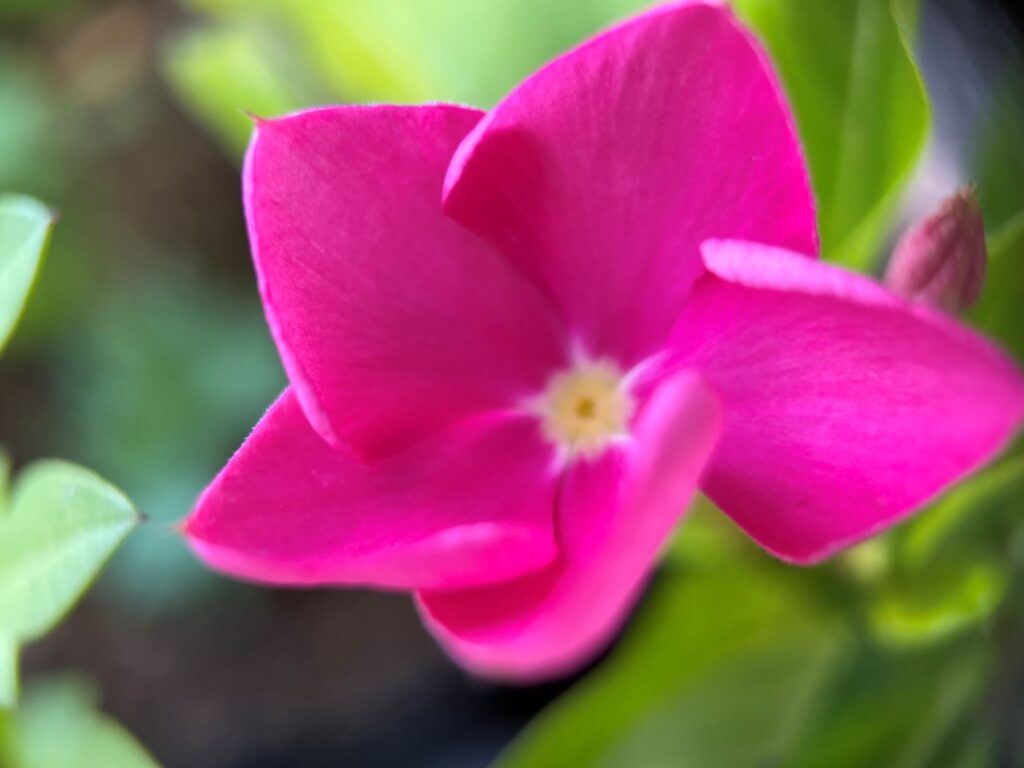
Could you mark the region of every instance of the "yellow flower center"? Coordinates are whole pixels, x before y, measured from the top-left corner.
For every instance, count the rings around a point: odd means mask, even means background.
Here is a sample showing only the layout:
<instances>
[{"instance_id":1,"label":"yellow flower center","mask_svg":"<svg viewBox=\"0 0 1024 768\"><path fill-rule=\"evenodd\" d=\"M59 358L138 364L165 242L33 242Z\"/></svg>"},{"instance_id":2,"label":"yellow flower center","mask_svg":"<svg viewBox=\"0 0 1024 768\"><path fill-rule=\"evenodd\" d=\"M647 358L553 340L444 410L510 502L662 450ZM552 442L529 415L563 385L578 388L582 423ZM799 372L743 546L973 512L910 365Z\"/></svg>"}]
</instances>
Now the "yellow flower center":
<instances>
[{"instance_id":1,"label":"yellow flower center","mask_svg":"<svg viewBox=\"0 0 1024 768\"><path fill-rule=\"evenodd\" d=\"M571 369L560 372L552 376L537 403L545 437L572 455L596 456L611 442L628 434L629 422L633 414L634 404L632 398L623 385L623 376L614 364L605 360L581 362Z\"/></svg>"}]
</instances>

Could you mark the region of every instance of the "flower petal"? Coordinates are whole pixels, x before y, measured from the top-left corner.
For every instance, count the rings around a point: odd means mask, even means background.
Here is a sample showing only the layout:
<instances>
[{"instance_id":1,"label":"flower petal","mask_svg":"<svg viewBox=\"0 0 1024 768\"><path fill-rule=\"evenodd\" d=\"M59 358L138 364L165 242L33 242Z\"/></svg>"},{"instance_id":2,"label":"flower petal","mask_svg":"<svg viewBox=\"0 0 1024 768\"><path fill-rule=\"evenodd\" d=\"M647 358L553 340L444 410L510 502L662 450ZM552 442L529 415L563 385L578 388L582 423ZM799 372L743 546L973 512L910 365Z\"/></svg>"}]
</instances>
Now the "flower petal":
<instances>
[{"instance_id":1,"label":"flower petal","mask_svg":"<svg viewBox=\"0 0 1024 768\"><path fill-rule=\"evenodd\" d=\"M328 107L258 124L246 161L245 202L254 257L267 317L291 381L309 421L329 443L367 461L379 460L468 415L493 407L503 407L541 388L548 373L562 362L562 332L546 300L495 252L442 214L440 198L445 169L457 144L479 120L479 111L449 106L409 107Z\"/></svg>"},{"instance_id":2,"label":"flower petal","mask_svg":"<svg viewBox=\"0 0 1024 768\"><path fill-rule=\"evenodd\" d=\"M446 179L445 212L491 241L554 301L592 355L612 355L625 368L660 347L667 338L693 280L702 271L698 246L708 237L742 237L814 253L817 245L813 198L791 117L766 56L728 9L718 3L676 2L659 7L601 35L538 71L486 116L460 146Z\"/></svg>"},{"instance_id":3,"label":"flower petal","mask_svg":"<svg viewBox=\"0 0 1024 768\"><path fill-rule=\"evenodd\" d=\"M557 556L554 535L554 490L557 478L551 471L553 458L533 420L525 417L486 418L462 424L403 454L368 468L331 449L308 424L291 389L273 406L232 460L202 496L183 529L193 548L210 566L247 579L282 584L353 584L392 588L453 588L504 581L545 566Z\"/></svg>"},{"instance_id":4,"label":"flower petal","mask_svg":"<svg viewBox=\"0 0 1024 768\"><path fill-rule=\"evenodd\" d=\"M696 284L680 319L674 344L677 365L700 370L722 398L725 421L723 436L701 485L711 498L760 544L784 560L800 563L815 562L900 520L992 457L1009 441L1024 419L1024 378L1014 364L989 342L932 309L903 301L868 279L789 253L751 243L709 242L703 249L709 273Z\"/></svg>"},{"instance_id":5,"label":"flower petal","mask_svg":"<svg viewBox=\"0 0 1024 768\"><path fill-rule=\"evenodd\" d=\"M561 558L549 569L500 586L463 591L419 592L421 612L432 631L455 658L478 675L523 681L551 677L579 667L608 643L625 618L656 561L657 553L695 491L695 483L717 438L719 417L716 398L698 378L685 372L663 384L646 405L637 422L635 443L611 449L594 462L578 462L570 467L560 493L559 509Z\"/></svg>"}]
</instances>

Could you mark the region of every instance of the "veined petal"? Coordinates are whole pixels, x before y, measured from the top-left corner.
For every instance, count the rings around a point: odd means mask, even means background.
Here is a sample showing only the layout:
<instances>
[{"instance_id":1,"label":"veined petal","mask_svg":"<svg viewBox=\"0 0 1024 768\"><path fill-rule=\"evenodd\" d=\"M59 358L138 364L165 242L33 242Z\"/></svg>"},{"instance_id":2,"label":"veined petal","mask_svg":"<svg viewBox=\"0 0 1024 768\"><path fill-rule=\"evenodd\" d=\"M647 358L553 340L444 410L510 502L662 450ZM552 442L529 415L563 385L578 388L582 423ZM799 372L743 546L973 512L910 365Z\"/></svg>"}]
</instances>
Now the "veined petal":
<instances>
[{"instance_id":1,"label":"veined petal","mask_svg":"<svg viewBox=\"0 0 1024 768\"><path fill-rule=\"evenodd\" d=\"M931 308L907 303L866 278L787 252L750 243L710 242L702 249L709 273L698 282L688 300L672 343L675 364L701 371L722 399L725 421L721 441L701 483L708 495L762 546L787 561L813 563L900 520L992 457L1013 437L1024 417L1024 378L1014 363L989 342Z\"/></svg>"},{"instance_id":2,"label":"veined petal","mask_svg":"<svg viewBox=\"0 0 1024 768\"><path fill-rule=\"evenodd\" d=\"M494 244L548 295L592 354L613 356L625 368L658 349L667 338L693 280L702 270L698 245L709 237L741 237L815 253L817 242L813 199L791 116L765 54L721 3L675 2L660 6L599 36L537 72L487 115L460 146L446 178L445 212Z\"/></svg>"},{"instance_id":3,"label":"veined petal","mask_svg":"<svg viewBox=\"0 0 1024 768\"><path fill-rule=\"evenodd\" d=\"M354 462L328 446L309 425L290 389L273 406L232 460L202 496L183 529L194 551L212 567L246 579L279 584L350 584L392 588L451 588L500 582L543 567L555 559L553 458L534 421L525 417L499 417L467 422L404 453L370 467Z\"/></svg>"},{"instance_id":4,"label":"veined petal","mask_svg":"<svg viewBox=\"0 0 1024 768\"><path fill-rule=\"evenodd\" d=\"M655 563L660 548L691 498L699 475L717 438L719 423L717 399L697 377L683 372L660 386L639 415L633 443L612 448L592 462L580 461L569 468L560 492L559 511L560 560L546 570L503 585L462 591L421 591L418 596L421 611L430 628L452 655L469 669L483 676L524 681L556 676L582 665L609 642L621 625Z\"/></svg>"},{"instance_id":5,"label":"veined petal","mask_svg":"<svg viewBox=\"0 0 1024 768\"><path fill-rule=\"evenodd\" d=\"M492 407L506 407L541 387L548 373L560 364L565 346L559 324L542 295L488 246L443 215L440 198L445 169L458 143L479 120L479 111L453 106L401 107L327 107L257 124L245 167L245 202L253 253L268 321L299 400L310 422L327 441L365 461L377 461L460 419Z\"/></svg>"}]
</instances>

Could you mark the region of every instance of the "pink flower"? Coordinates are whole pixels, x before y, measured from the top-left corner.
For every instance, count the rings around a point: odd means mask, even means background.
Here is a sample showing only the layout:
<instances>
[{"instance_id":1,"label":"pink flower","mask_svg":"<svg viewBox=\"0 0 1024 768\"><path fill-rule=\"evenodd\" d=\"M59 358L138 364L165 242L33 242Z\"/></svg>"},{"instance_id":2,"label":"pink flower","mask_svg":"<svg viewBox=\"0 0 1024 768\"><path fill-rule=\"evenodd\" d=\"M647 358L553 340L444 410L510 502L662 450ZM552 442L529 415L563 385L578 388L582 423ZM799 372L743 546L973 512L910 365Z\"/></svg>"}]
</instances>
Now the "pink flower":
<instances>
[{"instance_id":1,"label":"pink flower","mask_svg":"<svg viewBox=\"0 0 1024 768\"><path fill-rule=\"evenodd\" d=\"M934 310L902 300L872 282L819 262L812 198L791 118L765 54L727 9L716 3L676 2L627 22L541 69L488 114L448 105L324 108L258 124L245 169L245 201L260 290L291 384L199 501L184 530L196 552L213 567L250 580L294 585L355 585L412 591L428 627L457 660L480 675L524 680L561 674L585 662L615 634L698 485L760 545L791 563L812 563L897 522L996 454L1024 417L1024 377L998 349Z\"/></svg>"}]
</instances>

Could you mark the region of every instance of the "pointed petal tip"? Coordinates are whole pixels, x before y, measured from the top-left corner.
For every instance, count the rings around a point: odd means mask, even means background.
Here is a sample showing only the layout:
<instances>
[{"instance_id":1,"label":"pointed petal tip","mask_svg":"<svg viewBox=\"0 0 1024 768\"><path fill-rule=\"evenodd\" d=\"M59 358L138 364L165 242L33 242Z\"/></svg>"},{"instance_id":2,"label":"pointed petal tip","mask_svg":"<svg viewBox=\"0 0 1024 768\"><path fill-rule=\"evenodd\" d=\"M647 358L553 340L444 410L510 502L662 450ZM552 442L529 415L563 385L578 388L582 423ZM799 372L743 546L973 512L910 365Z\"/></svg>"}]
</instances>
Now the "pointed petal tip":
<instances>
[{"instance_id":1,"label":"pointed petal tip","mask_svg":"<svg viewBox=\"0 0 1024 768\"><path fill-rule=\"evenodd\" d=\"M253 123L254 127L259 127L264 124L270 122L269 120L247 109L239 108L239 112L246 117Z\"/></svg>"}]
</instances>

